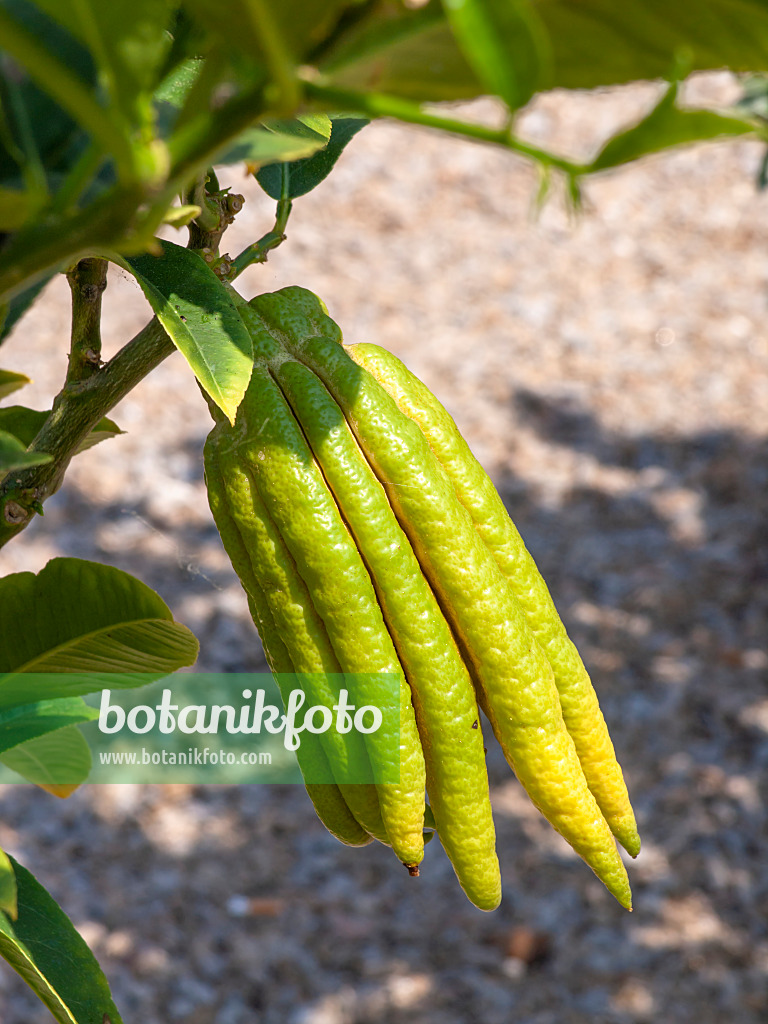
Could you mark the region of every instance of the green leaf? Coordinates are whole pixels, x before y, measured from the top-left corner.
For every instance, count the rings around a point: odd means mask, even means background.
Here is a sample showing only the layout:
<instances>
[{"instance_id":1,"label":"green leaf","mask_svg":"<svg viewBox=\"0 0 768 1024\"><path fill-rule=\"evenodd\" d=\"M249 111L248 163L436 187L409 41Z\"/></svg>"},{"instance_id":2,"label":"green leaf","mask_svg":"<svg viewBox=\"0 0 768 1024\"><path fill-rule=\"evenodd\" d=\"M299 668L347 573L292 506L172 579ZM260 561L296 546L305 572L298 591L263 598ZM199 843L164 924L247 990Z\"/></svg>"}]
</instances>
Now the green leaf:
<instances>
[{"instance_id":1,"label":"green leaf","mask_svg":"<svg viewBox=\"0 0 768 1024\"><path fill-rule=\"evenodd\" d=\"M45 700L0 711L0 754L28 741L59 729L93 720L98 717L98 712L79 697Z\"/></svg>"},{"instance_id":2,"label":"green leaf","mask_svg":"<svg viewBox=\"0 0 768 1024\"><path fill-rule=\"evenodd\" d=\"M0 409L0 429L12 434L26 446L32 442L50 414L48 411L37 410L18 405L14 405Z\"/></svg>"},{"instance_id":3,"label":"green leaf","mask_svg":"<svg viewBox=\"0 0 768 1024\"><path fill-rule=\"evenodd\" d=\"M307 113L290 120L269 120L262 123L271 130L313 139L315 134L321 136L327 143L331 136L332 126L329 116L324 113Z\"/></svg>"},{"instance_id":4,"label":"green leaf","mask_svg":"<svg viewBox=\"0 0 768 1024\"><path fill-rule=\"evenodd\" d=\"M125 433L114 421L107 417L103 417L83 440L78 447L76 455L104 441Z\"/></svg>"},{"instance_id":5,"label":"green leaf","mask_svg":"<svg viewBox=\"0 0 768 1024\"><path fill-rule=\"evenodd\" d=\"M681 51L690 58L692 70L727 67L737 71L768 69L768 6L761 0L680 0L674 4L662 0L625 0L620 5L611 0L540 0L537 11L549 35L553 51L554 72L553 87L588 88L668 76Z\"/></svg>"},{"instance_id":6,"label":"green leaf","mask_svg":"<svg viewBox=\"0 0 768 1024\"><path fill-rule=\"evenodd\" d=\"M0 762L30 782L60 797L67 797L87 778L92 766L92 757L89 745L76 725L70 725L27 741L0 754Z\"/></svg>"},{"instance_id":7,"label":"green leaf","mask_svg":"<svg viewBox=\"0 0 768 1024\"><path fill-rule=\"evenodd\" d=\"M44 453L34 452L28 452L27 447L19 438L7 431L0 429L0 476L12 471L43 464L52 461L52 456Z\"/></svg>"},{"instance_id":8,"label":"green leaf","mask_svg":"<svg viewBox=\"0 0 768 1024\"><path fill-rule=\"evenodd\" d=\"M162 221L178 230L186 226L202 212L202 208L200 206L188 204L169 208Z\"/></svg>"},{"instance_id":9,"label":"green leaf","mask_svg":"<svg viewBox=\"0 0 768 1024\"><path fill-rule=\"evenodd\" d=\"M105 108L97 94L58 53L51 51L46 45L44 39L20 21L14 4L12 14L5 8L10 5L0 4L0 25L4 48L35 82L46 92L113 156L119 173L133 175L137 168L137 152L145 148L131 134L123 118L116 116L116 110ZM34 132L25 132L18 139L25 158L21 170L36 170L39 152L35 143ZM24 123L32 123L26 105L15 104L18 113L17 128L23 130Z\"/></svg>"},{"instance_id":10,"label":"green leaf","mask_svg":"<svg viewBox=\"0 0 768 1024\"><path fill-rule=\"evenodd\" d=\"M4 851L0 850L0 910L9 916L13 921L18 917L17 886L13 866L8 856Z\"/></svg>"},{"instance_id":11,"label":"green leaf","mask_svg":"<svg viewBox=\"0 0 768 1024\"><path fill-rule=\"evenodd\" d=\"M418 101L432 101L470 99L482 94L483 87L459 48L447 22L439 0L431 0L424 7L414 10L382 4L373 5L368 16L355 23L319 58L318 67L336 85L344 88L372 90Z\"/></svg>"},{"instance_id":12,"label":"green leaf","mask_svg":"<svg viewBox=\"0 0 768 1024\"><path fill-rule=\"evenodd\" d=\"M501 97L510 110L516 110L528 102L536 90L546 85L551 73L551 53L546 33L534 8L528 0L442 0L454 34L468 62L488 91Z\"/></svg>"},{"instance_id":13,"label":"green leaf","mask_svg":"<svg viewBox=\"0 0 768 1024\"><path fill-rule=\"evenodd\" d=\"M252 369L252 345L250 337L226 288L200 256L190 250L166 241L161 241L162 256L142 255L122 259L113 255L113 260L134 275L170 338L182 353L205 391L232 422L249 382Z\"/></svg>"},{"instance_id":14,"label":"green leaf","mask_svg":"<svg viewBox=\"0 0 768 1024\"><path fill-rule=\"evenodd\" d=\"M159 103L165 103L177 110L181 109L195 83L199 77L204 65L202 58L188 58L172 68L155 91L154 96L155 101Z\"/></svg>"},{"instance_id":15,"label":"green leaf","mask_svg":"<svg viewBox=\"0 0 768 1024\"><path fill-rule=\"evenodd\" d=\"M611 0L540 0L532 5L552 49L552 74L547 87L588 88L668 76L681 52L690 56L693 70L727 67L737 71L768 71L768 6L761 0L681 0L673 5L663 0L626 0L620 5ZM372 4L367 15L355 21L323 52L316 65L337 87L372 90L419 101L469 99L484 91L478 76L503 96L509 91L498 76L492 84L488 76L504 74L497 58L481 75L481 51L498 51L503 39L491 40L486 29L470 40L467 27L461 40L475 55L468 64L451 32L438 0L432 0L414 11L397 4ZM472 8L486 12L500 28L520 10L522 0L472 0Z\"/></svg>"},{"instance_id":16,"label":"green leaf","mask_svg":"<svg viewBox=\"0 0 768 1024\"><path fill-rule=\"evenodd\" d=\"M106 685L116 687L142 685L195 662L199 645L188 629L173 620L170 610L156 593L132 576L110 566L74 558L57 558L49 562L39 574L19 573L0 578L0 674L0 709L92 692Z\"/></svg>"},{"instance_id":17,"label":"green leaf","mask_svg":"<svg viewBox=\"0 0 768 1024\"><path fill-rule=\"evenodd\" d=\"M205 67L205 61L200 58L190 58L182 61L170 70L155 92L153 97L158 119L158 134L164 138L168 136L176 123L179 114Z\"/></svg>"},{"instance_id":18,"label":"green leaf","mask_svg":"<svg viewBox=\"0 0 768 1024\"><path fill-rule=\"evenodd\" d=\"M18 887L18 919L12 924L4 915L0 916L0 954L34 991L60 1024L105 1024L105 1017L113 1024L122 1024L122 1019L112 999L108 983L96 960L85 942L56 902L30 872L10 857Z\"/></svg>"},{"instance_id":19,"label":"green leaf","mask_svg":"<svg viewBox=\"0 0 768 1024\"><path fill-rule=\"evenodd\" d=\"M0 410L0 430L12 434L26 446L30 445L50 415L50 411L36 410L22 406L9 406ZM82 452L102 441L124 433L111 419L104 417L85 438L81 443L77 453ZM47 456L41 461L46 462L51 460ZM41 453L34 453L36 457Z\"/></svg>"},{"instance_id":20,"label":"green leaf","mask_svg":"<svg viewBox=\"0 0 768 1024\"><path fill-rule=\"evenodd\" d=\"M360 0L282 0L278 3L273 0L266 0L270 14L281 37L296 60L300 61L323 42L334 29L344 9L360 5ZM247 0L230 0L227 7L227 16L223 17L219 0L187 0L187 5L196 18L211 31L227 42L228 46L242 52L251 58L264 56L264 35L257 9L260 4Z\"/></svg>"},{"instance_id":21,"label":"green leaf","mask_svg":"<svg viewBox=\"0 0 768 1024\"><path fill-rule=\"evenodd\" d=\"M0 400L6 397L10 394L31 382L31 379L25 375L11 371L0 370Z\"/></svg>"},{"instance_id":22,"label":"green leaf","mask_svg":"<svg viewBox=\"0 0 768 1024\"><path fill-rule=\"evenodd\" d=\"M282 0L273 6L275 19L282 33L293 52L300 59L322 44L335 28L341 14L347 9L361 6L360 0Z\"/></svg>"},{"instance_id":23,"label":"green leaf","mask_svg":"<svg viewBox=\"0 0 768 1024\"><path fill-rule=\"evenodd\" d=\"M58 103L33 81L22 73L15 82L13 89L9 88L8 76L0 76L0 122L7 118L7 125L0 124L0 180L5 184L17 183L29 172L20 162L25 158L19 148L19 112L31 131L33 145L49 174L61 167L78 140L84 138L84 134L69 115ZM15 20L24 27L82 81L91 87L95 86L96 72L91 55L86 49L35 5L25 0L4 0L0 4L11 12ZM12 109L17 103L21 109L14 114ZM11 94L13 90L16 94L14 103Z\"/></svg>"},{"instance_id":24,"label":"green leaf","mask_svg":"<svg viewBox=\"0 0 768 1024\"><path fill-rule=\"evenodd\" d=\"M167 30L171 21L172 5L166 0L109 0L108 4L100 0L81 0L66 2L62 0L36 0L37 5L64 27L89 50L98 66L101 80L114 107L119 110L129 124L140 124L147 121L147 95L154 87L171 43Z\"/></svg>"},{"instance_id":25,"label":"green leaf","mask_svg":"<svg viewBox=\"0 0 768 1024\"><path fill-rule=\"evenodd\" d=\"M280 161L286 162L309 157L326 146L331 134L331 122L326 114L306 116L293 120L273 120L246 130L217 157L216 162L223 165L244 162L257 167Z\"/></svg>"},{"instance_id":26,"label":"green leaf","mask_svg":"<svg viewBox=\"0 0 768 1024\"><path fill-rule=\"evenodd\" d=\"M19 229L27 218L30 212L29 195L22 190L0 187L0 230L10 232Z\"/></svg>"},{"instance_id":27,"label":"green leaf","mask_svg":"<svg viewBox=\"0 0 768 1024\"><path fill-rule=\"evenodd\" d=\"M677 84L673 83L659 102L648 115L635 125L611 138L588 167L587 172L595 172L627 163L649 154L674 146L726 136L738 136L754 131L754 125L747 120L721 115L711 111L682 109L676 107Z\"/></svg>"},{"instance_id":28,"label":"green leaf","mask_svg":"<svg viewBox=\"0 0 768 1024\"><path fill-rule=\"evenodd\" d=\"M288 190L288 198L295 198L309 192L325 179L332 170L344 149L353 136L369 123L367 119L358 117L331 116L331 137L326 147L311 157L287 164L289 185ZM256 173L256 177L264 191L272 198L278 201L281 197L283 164L273 165L261 169Z\"/></svg>"}]
</instances>

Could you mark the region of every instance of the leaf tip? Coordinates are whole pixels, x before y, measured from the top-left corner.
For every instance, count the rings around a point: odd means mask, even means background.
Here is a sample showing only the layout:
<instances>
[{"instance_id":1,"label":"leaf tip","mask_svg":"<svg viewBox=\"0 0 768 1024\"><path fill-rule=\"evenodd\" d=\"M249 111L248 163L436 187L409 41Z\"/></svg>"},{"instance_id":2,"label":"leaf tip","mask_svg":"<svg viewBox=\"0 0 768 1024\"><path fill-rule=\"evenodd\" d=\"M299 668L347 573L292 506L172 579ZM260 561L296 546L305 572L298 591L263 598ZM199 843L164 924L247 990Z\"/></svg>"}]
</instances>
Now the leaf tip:
<instances>
[{"instance_id":1,"label":"leaf tip","mask_svg":"<svg viewBox=\"0 0 768 1024\"><path fill-rule=\"evenodd\" d=\"M62 799L64 799L68 797L79 787L80 783L68 784L47 784L39 783L40 788Z\"/></svg>"}]
</instances>

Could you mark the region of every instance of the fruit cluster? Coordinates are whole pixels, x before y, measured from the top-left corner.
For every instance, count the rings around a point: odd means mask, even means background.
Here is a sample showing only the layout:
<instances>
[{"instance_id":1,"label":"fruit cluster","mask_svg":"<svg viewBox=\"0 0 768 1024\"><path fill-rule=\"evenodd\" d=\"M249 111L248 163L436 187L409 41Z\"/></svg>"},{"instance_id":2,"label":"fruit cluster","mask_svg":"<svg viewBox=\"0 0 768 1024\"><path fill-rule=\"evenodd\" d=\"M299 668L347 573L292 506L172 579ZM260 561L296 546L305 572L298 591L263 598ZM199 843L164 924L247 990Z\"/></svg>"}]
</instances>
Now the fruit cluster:
<instances>
[{"instance_id":1,"label":"fruit cluster","mask_svg":"<svg viewBox=\"0 0 768 1024\"><path fill-rule=\"evenodd\" d=\"M631 908L629 882L613 836L635 857L640 843L626 788L590 679L558 616L546 586L492 484L440 403L393 355L374 345L343 346L340 331L316 296L296 287L238 302L253 339L256 365L235 423L217 422L206 443L206 475L210 503L223 543L242 582L273 673L306 673L314 688L313 701L331 707L337 698L333 682L341 673L395 676L399 686L398 782L308 784L309 794L323 823L344 843L363 846L373 837L388 844L414 875L423 856L425 825L434 826L468 898L481 909L494 910L502 896L478 704L487 717L511 767L539 810L590 866L622 905ZM303 736L298 758L305 778L342 778L350 757L369 757L374 764L392 756L386 734L330 733ZM358 704L373 704L372 694L360 694Z\"/></svg>"}]
</instances>

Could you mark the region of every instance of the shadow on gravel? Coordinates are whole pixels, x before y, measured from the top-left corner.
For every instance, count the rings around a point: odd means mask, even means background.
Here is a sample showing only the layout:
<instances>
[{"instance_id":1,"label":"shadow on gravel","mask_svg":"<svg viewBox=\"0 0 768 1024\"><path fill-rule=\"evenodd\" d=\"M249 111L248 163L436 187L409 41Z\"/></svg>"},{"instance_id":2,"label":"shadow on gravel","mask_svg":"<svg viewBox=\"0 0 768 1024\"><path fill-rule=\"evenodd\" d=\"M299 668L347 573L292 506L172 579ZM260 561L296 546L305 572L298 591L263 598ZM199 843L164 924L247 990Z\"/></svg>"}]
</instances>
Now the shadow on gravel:
<instances>
[{"instance_id":1,"label":"shadow on gravel","mask_svg":"<svg viewBox=\"0 0 768 1024\"><path fill-rule=\"evenodd\" d=\"M29 790L6 792L1 838L53 889L101 955L129 1021L202 1024L585 1024L640 1024L647 1021L759 1024L768 1006L768 653L768 441L725 432L682 438L609 434L585 411L520 391L515 400L518 419L548 442L579 453L577 479L557 506L543 506L519 480L501 479L500 489L540 567L593 676L640 818L645 850L631 870L636 912L626 916L529 806L491 741L489 755L505 893L500 911L484 916L466 902L437 843L429 845L421 879L407 879L384 847L348 850L324 833L302 791L291 787L122 787L85 789L64 805ZM170 520L147 502L95 508L71 487L64 487L51 524L62 553L110 561L157 589L201 637L210 669L263 670L249 622L233 616L222 596L238 585L223 561L213 524ZM0 1012L4 1024L46 1020L5 976ZM194 483L198 445L179 451Z\"/></svg>"}]
</instances>

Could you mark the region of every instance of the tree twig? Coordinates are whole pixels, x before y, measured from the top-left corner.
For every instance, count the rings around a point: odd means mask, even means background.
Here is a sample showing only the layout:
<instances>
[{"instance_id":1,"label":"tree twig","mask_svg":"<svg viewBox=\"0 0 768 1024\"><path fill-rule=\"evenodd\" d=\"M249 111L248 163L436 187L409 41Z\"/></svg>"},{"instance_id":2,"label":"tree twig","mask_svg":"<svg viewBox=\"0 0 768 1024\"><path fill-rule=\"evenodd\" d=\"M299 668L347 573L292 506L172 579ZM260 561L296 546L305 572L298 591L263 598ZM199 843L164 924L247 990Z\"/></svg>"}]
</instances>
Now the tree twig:
<instances>
[{"instance_id":1,"label":"tree twig","mask_svg":"<svg viewBox=\"0 0 768 1024\"><path fill-rule=\"evenodd\" d=\"M277 203L275 224L273 228L254 243L241 252L232 262L232 269L229 276L229 281L233 280L249 266L266 262L270 251L280 245L286 238L285 230L292 208L292 202L289 196L289 166L285 162L281 166L281 196Z\"/></svg>"},{"instance_id":2,"label":"tree twig","mask_svg":"<svg viewBox=\"0 0 768 1024\"><path fill-rule=\"evenodd\" d=\"M0 483L0 547L28 525L41 503L58 489L69 463L92 428L153 369L176 349L158 320L154 319L109 361L76 386L67 383L55 401L53 410L28 450L32 452L43 452L52 455L52 461L47 464L9 473Z\"/></svg>"},{"instance_id":3,"label":"tree twig","mask_svg":"<svg viewBox=\"0 0 768 1024\"><path fill-rule=\"evenodd\" d=\"M335 109L353 111L375 117L392 117L404 122L433 128L477 141L499 145L534 160L541 165L560 169L570 178L577 178L589 169L586 165L581 165L522 141L512 134L509 127L497 129L428 112L418 103L392 95L343 89L311 79L305 79L305 90L307 97L321 101L326 109Z\"/></svg>"},{"instance_id":4,"label":"tree twig","mask_svg":"<svg viewBox=\"0 0 768 1024\"><path fill-rule=\"evenodd\" d=\"M103 259L89 258L78 262L67 275L72 297L72 319L71 342L67 372L67 385L71 388L87 380L99 367L101 360L101 334L100 329L102 296L107 283L107 261Z\"/></svg>"},{"instance_id":5,"label":"tree twig","mask_svg":"<svg viewBox=\"0 0 768 1024\"><path fill-rule=\"evenodd\" d=\"M105 365L100 364L100 323L102 294L106 285L106 260L86 257L67 275L73 298L72 343L65 385L54 401L52 411L27 451L51 454L52 460L46 464L12 472L0 481L0 547L25 528L42 508L42 503L60 486L69 463L95 425L150 372L175 350L174 343L155 317ZM209 175L209 182L216 191L205 195L206 203L214 203L221 216L213 231L207 233L198 225L190 235L189 248L218 246L221 235L242 206L243 196L220 192L214 175Z\"/></svg>"}]
</instances>

